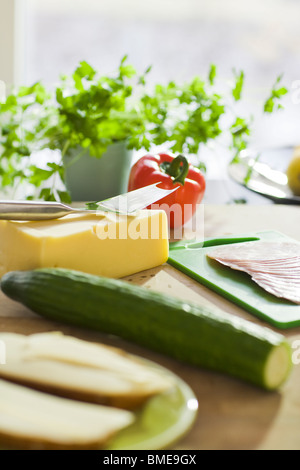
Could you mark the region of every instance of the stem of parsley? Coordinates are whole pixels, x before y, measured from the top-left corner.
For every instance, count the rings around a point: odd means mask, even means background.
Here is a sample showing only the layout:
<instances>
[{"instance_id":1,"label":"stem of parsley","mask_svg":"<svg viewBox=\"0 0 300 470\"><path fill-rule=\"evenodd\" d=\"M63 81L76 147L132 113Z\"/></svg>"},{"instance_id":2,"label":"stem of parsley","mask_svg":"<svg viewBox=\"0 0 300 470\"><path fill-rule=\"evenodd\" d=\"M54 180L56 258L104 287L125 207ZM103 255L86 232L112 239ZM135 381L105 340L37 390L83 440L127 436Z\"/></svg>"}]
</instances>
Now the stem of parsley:
<instances>
[{"instance_id":1,"label":"stem of parsley","mask_svg":"<svg viewBox=\"0 0 300 470\"><path fill-rule=\"evenodd\" d=\"M64 165L65 168L68 168L78 161L87 151L87 149L85 148L83 149L71 159L66 163ZM64 156L62 153L62 157Z\"/></svg>"}]
</instances>

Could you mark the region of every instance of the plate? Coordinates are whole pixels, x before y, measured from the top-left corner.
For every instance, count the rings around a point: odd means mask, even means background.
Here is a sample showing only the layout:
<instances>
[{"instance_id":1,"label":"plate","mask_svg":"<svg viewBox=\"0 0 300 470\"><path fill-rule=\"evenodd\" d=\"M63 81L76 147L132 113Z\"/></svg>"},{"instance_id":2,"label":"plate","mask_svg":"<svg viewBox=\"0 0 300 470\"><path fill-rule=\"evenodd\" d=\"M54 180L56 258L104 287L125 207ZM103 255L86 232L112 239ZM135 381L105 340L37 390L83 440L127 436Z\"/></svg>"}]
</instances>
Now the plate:
<instances>
[{"instance_id":1,"label":"plate","mask_svg":"<svg viewBox=\"0 0 300 470\"><path fill-rule=\"evenodd\" d=\"M169 376L173 385L169 391L159 394L149 399L140 410L135 412L136 418L132 425L121 431L117 434L111 440L104 450L160 450L169 448L187 433L192 427L196 418L198 410L198 402L191 388L181 379L167 369L152 362L138 357L132 356L149 367L155 368L156 372L159 371L165 376ZM0 444L0 450L5 450L4 446Z\"/></svg>"},{"instance_id":2,"label":"plate","mask_svg":"<svg viewBox=\"0 0 300 470\"><path fill-rule=\"evenodd\" d=\"M245 150L240 153L240 158L238 162L229 164L228 171L230 177L234 180L248 189L279 203L292 204L300 204L300 197L293 195L287 184L287 178L284 170L291 159L294 151L294 146L283 147L265 149L261 151L251 150ZM248 172L252 168L251 176L246 180ZM257 154L260 154L259 160L255 161Z\"/></svg>"},{"instance_id":3,"label":"plate","mask_svg":"<svg viewBox=\"0 0 300 470\"><path fill-rule=\"evenodd\" d=\"M134 423L127 428L118 433L110 443L105 450L160 450L169 448L181 438L189 432L193 425L198 411L198 402L191 388L180 378L168 370L149 361L144 362L158 369L165 375L169 375L175 386L167 392L158 395L148 400L141 410L136 413L136 419Z\"/></svg>"}]
</instances>

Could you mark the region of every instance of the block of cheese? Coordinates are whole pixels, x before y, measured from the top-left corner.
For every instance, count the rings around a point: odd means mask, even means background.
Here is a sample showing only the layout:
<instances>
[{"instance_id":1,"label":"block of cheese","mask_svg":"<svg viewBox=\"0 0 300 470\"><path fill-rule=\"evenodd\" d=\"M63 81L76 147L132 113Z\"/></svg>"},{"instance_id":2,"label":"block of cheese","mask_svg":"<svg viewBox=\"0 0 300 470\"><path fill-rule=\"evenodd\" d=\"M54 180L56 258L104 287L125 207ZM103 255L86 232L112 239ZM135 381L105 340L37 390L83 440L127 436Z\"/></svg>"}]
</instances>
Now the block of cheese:
<instances>
[{"instance_id":1,"label":"block of cheese","mask_svg":"<svg viewBox=\"0 0 300 470\"><path fill-rule=\"evenodd\" d=\"M69 215L63 218L47 221L0 221L0 277L8 271L19 270L28 270L43 267L61 267L113 278L119 278L163 264L168 258L168 226L165 211L142 210L134 216L122 216L110 213L82 214Z\"/></svg>"}]
</instances>

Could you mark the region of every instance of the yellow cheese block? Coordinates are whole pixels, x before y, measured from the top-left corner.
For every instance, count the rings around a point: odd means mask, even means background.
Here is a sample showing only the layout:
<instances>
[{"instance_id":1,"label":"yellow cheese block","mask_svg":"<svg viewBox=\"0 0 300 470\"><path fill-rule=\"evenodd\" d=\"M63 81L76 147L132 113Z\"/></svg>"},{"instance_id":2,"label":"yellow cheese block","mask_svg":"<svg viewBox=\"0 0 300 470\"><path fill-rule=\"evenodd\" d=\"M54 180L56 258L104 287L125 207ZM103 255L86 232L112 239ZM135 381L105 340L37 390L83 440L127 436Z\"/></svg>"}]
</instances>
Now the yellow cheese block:
<instances>
[{"instance_id":1,"label":"yellow cheese block","mask_svg":"<svg viewBox=\"0 0 300 470\"><path fill-rule=\"evenodd\" d=\"M168 258L168 226L165 211L156 211L144 210L133 216L122 216L110 213L106 213L70 215L63 218L49 221L33 221L29 222L13 221L0 221L0 276L11 270L28 270L43 267L60 267L77 270L106 277L119 278L163 264Z\"/></svg>"}]
</instances>

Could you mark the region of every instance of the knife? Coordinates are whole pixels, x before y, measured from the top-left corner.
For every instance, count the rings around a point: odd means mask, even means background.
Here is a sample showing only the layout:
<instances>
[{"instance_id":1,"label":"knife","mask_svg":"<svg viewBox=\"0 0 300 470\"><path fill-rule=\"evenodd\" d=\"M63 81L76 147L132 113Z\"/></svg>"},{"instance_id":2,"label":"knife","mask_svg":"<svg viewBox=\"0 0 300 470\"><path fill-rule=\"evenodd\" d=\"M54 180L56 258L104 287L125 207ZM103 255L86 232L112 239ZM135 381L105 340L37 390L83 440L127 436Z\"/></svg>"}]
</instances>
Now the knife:
<instances>
[{"instance_id":1,"label":"knife","mask_svg":"<svg viewBox=\"0 0 300 470\"><path fill-rule=\"evenodd\" d=\"M178 189L178 186L169 190L164 189L157 187L160 182L111 198L98 202L92 204L96 206L93 210L82 208L74 208L68 205L62 203L49 201L24 201L6 200L0 201L0 219L5 220L48 220L60 218L70 214L79 213L97 213L98 211L111 212L123 215L134 215L137 211L145 208L157 201L165 197Z\"/></svg>"}]
</instances>

